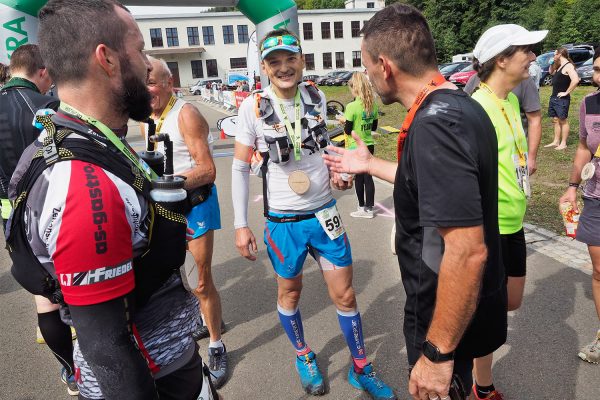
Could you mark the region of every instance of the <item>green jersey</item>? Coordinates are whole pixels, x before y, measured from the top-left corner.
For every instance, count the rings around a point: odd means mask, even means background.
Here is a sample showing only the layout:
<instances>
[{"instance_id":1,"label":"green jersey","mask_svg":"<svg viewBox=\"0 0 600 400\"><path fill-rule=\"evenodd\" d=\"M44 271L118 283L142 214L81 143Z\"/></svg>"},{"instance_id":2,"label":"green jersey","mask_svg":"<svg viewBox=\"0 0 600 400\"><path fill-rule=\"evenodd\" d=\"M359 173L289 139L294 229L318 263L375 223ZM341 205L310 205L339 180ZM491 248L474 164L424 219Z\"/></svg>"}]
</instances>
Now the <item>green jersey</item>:
<instances>
[{"instance_id":1,"label":"green jersey","mask_svg":"<svg viewBox=\"0 0 600 400\"><path fill-rule=\"evenodd\" d=\"M346 121L352 121L353 125L353 130L361 139L366 145L373 145L374 141L372 137L371 130L373 123L377 118L378 114L378 106L374 102L372 111L368 116L362 101L361 99L356 99L347 105L344 114ZM357 146L355 140L350 135L346 135L345 142L345 147L351 149L356 148Z\"/></svg>"},{"instance_id":2,"label":"green jersey","mask_svg":"<svg viewBox=\"0 0 600 400\"><path fill-rule=\"evenodd\" d=\"M526 195L519 185L515 163L519 156L516 140L523 152L527 153L527 144L520 117L520 109L517 97L511 91L506 100L493 98L493 94L487 93L484 89L479 89L472 96L485 110L495 128L498 144L498 210L499 228L501 234L512 234L522 229L527 200ZM500 109L500 104L504 110Z\"/></svg>"}]
</instances>

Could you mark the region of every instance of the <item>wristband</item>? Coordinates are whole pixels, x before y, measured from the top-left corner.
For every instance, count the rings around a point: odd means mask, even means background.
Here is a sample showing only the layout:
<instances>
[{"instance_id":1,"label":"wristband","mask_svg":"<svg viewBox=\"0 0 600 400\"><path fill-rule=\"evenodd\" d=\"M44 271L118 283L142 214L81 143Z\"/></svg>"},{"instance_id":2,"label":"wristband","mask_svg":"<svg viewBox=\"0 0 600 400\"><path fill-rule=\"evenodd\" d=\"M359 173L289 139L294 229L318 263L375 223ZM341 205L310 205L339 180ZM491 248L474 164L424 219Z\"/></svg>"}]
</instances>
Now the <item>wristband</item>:
<instances>
[{"instance_id":1,"label":"wristband","mask_svg":"<svg viewBox=\"0 0 600 400\"><path fill-rule=\"evenodd\" d=\"M578 183L573 182L569 182L569 187L579 188L580 184Z\"/></svg>"}]
</instances>

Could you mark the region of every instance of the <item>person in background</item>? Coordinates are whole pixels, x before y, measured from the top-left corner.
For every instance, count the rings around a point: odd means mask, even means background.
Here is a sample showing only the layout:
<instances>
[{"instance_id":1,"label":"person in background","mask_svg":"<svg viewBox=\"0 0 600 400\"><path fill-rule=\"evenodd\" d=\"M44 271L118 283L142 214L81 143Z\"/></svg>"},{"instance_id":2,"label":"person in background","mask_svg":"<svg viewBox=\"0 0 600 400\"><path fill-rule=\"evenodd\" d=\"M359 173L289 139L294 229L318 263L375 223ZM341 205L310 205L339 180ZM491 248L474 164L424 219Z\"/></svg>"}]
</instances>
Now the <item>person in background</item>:
<instances>
[{"instance_id":1,"label":"person in background","mask_svg":"<svg viewBox=\"0 0 600 400\"><path fill-rule=\"evenodd\" d=\"M593 266L592 279L592 292L597 315L600 322L600 91L595 91L584 98L580 107L580 124L579 141L569 180L569 186L558 203L570 203L574 210L579 211L577 201L577 190L582 182L582 172L585 166L588 170L582 195L584 206L580 216L575 239L588 245L588 249ZM578 355L582 360L596 364L600 363L600 328L593 341L581 349ZM600 46L595 51L593 58L593 74L592 79L596 86L600 86Z\"/></svg>"},{"instance_id":2,"label":"person in background","mask_svg":"<svg viewBox=\"0 0 600 400\"><path fill-rule=\"evenodd\" d=\"M2 63L0 63L0 88L9 80L10 76L10 70L9 66Z\"/></svg>"},{"instance_id":3,"label":"person in background","mask_svg":"<svg viewBox=\"0 0 600 400\"><path fill-rule=\"evenodd\" d=\"M567 140L570 128L568 120L568 113L570 105L570 94L577 86L580 80L577 73L573 62L569 56L568 51L564 46L556 50L552 63L549 68L549 73L553 76L552 81L552 93L549 102L548 114L552 119L554 126L554 138L552 142L543 147L555 147L556 150L564 150L567 146Z\"/></svg>"},{"instance_id":4,"label":"person in background","mask_svg":"<svg viewBox=\"0 0 600 400\"><path fill-rule=\"evenodd\" d=\"M467 398L466 388L471 388L473 359L493 352L505 342L507 332L506 287L499 246L498 219L498 145L493 125L481 106L453 84L445 80L438 70L433 37L424 16L415 7L402 3L395 3L376 13L362 29L363 38L361 48L362 60L374 88L384 104L400 103L410 111L402 126L399 138L398 162L382 160L372 155L358 136L354 136L358 146L354 151L331 146L327 149L340 155L323 155L331 170L338 173L368 173L394 184L394 201L396 213L396 247L406 299L403 329L410 372L409 391L413 399L449 400L451 387L457 398Z\"/></svg>"},{"instance_id":5,"label":"person in background","mask_svg":"<svg viewBox=\"0 0 600 400\"><path fill-rule=\"evenodd\" d=\"M527 140L528 146L528 157L527 161L529 173L531 176L537 171L537 156L542 134L542 120L541 105L539 91L535 84L534 77L522 81L511 91L517 98L519 103L521 114L521 120ZM471 95L479 88L480 80L478 74L474 74L469 79L463 90L467 93Z\"/></svg>"},{"instance_id":6,"label":"person in background","mask_svg":"<svg viewBox=\"0 0 600 400\"><path fill-rule=\"evenodd\" d=\"M25 44L16 49L12 54L10 64L12 76L0 90L0 127L0 139L2 143L0 147L0 194L2 221L5 228L12 209L8 194L9 181L14 172L18 162L25 149L39 137L40 129L33 125L34 115L38 109L58 109L59 102L57 98L44 95L51 87L52 82L38 46L33 44ZM59 306L42 296L34 295L40 337L37 342L46 343L62 366L61 379L67 386L68 394L76 396L79 392L75 380L75 370L73 360L73 346L71 328L61 320Z\"/></svg>"},{"instance_id":7,"label":"person in background","mask_svg":"<svg viewBox=\"0 0 600 400\"><path fill-rule=\"evenodd\" d=\"M249 92L250 90L247 80L243 80L241 86L241 91L244 92Z\"/></svg>"},{"instance_id":8,"label":"person in background","mask_svg":"<svg viewBox=\"0 0 600 400\"><path fill-rule=\"evenodd\" d=\"M339 118L340 122L344 123L345 141L345 147L349 149L356 149L356 143L352 137L351 133L355 132L367 146L372 155L374 152L374 141L371 132L377 129L378 119L378 106L375 101L371 84L365 74L361 72L354 72L348 83L352 94L355 99L347 105L343 117ZM373 178L370 174L359 174L355 176L355 188L358 200L358 209L350 214L353 218L374 218L374 213L373 209L374 205L375 189Z\"/></svg>"},{"instance_id":9,"label":"person in background","mask_svg":"<svg viewBox=\"0 0 600 400\"><path fill-rule=\"evenodd\" d=\"M542 72L541 68L539 64L536 59L536 61L532 62L529 68L529 74L535 85L538 90L539 90Z\"/></svg>"},{"instance_id":10,"label":"person in background","mask_svg":"<svg viewBox=\"0 0 600 400\"><path fill-rule=\"evenodd\" d=\"M484 109L495 127L498 146L498 220L499 224L502 261L507 281L508 311L514 311L521 306L524 291L526 271L526 246L523 222L530 190L528 166L527 159L528 155L527 140L521 122L519 102L516 95L511 92L516 86L525 81L531 82L529 74L529 65L537 58L530 48L545 38L549 31L540 31L530 32L516 24L504 24L492 27L485 31L479 39L473 51L475 59L474 66L481 80L480 87L472 96ZM487 399L502 400L502 394L494 388L492 376L493 353L474 359L474 376L473 395L476 400Z\"/></svg>"}]
</instances>

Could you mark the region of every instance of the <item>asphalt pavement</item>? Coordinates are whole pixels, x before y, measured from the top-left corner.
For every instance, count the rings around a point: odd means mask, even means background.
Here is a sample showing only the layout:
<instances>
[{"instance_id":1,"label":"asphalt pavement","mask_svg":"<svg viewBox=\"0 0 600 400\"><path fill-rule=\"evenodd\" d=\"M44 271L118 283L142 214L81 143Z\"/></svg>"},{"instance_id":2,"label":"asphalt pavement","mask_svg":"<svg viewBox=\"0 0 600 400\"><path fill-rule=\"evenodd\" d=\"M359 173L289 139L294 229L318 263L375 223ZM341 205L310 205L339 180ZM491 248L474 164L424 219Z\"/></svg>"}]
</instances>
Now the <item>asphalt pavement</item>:
<instances>
[{"instance_id":1,"label":"asphalt pavement","mask_svg":"<svg viewBox=\"0 0 600 400\"><path fill-rule=\"evenodd\" d=\"M579 400L600 399L600 366L582 362L577 357L578 349L592 340L598 325L591 294L591 273L588 265L570 265L568 251L573 251L573 257L586 250L580 246L573 246L545 231L529 226L526 233L529 242L527 283L522 309L510 313L508 343L497 352L494 369L495 385L511 400L532 399ZM225 399L305 399L309 397L302 392L294 367L294 352L279 323L276 311L276 284L262 238L263 227L261 181L253 176L250 180L249 224L259 243L258 260L251 262L240 257L234 245L233 215L231 203L230 176L232 140L216 141L215 159L223 229L216 232L213 262L213 275L221 296L224 320L228 329L222 338L228 349L232 377L220 392ZM402 331L403 302L405 298L396 257L390 252L390 231L393 223L392 185L376 182L376 219L353 219L348 214L357 207L354 191L334 192L352 246L354 262L354 285L362 318L367 354L381 377L396 390L400 399L408 399L406 353ZM0 364L0 399L23 400L70 399L59 377L60 369L47 347L35 343L36 318L32 296L19 287L10 274L10 259L3 249L0 253L0 348L5 361ZM304 288L301 305L306 340L318 356L319 365L330 390L325 399L364 399L369 398L346 383L350 356L340 331L335 309L328 297L327 290L316 263L309 257L304 268ZM216 120L226 115L216 107L195 101L217 135ZM133 128L131 138L136 149L144 145ZM547 250L566 246L560 259ZM207 354L208 340L199 341L202 357Z\"/></svg>"}]
</instances>

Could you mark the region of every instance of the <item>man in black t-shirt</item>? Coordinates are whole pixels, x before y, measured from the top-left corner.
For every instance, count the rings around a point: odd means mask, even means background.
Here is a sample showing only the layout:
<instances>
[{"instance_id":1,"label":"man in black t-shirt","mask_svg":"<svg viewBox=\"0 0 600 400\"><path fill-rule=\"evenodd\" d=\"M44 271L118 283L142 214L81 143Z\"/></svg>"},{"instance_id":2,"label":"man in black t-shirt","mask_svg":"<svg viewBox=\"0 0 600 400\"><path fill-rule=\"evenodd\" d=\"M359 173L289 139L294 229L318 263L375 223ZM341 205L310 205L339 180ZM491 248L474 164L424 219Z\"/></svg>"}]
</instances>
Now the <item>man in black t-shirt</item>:
<instances>
[{"instance_id":1,"label":"man in black t-shirt","mask_svg":"<svg viewBox=\"0 0 600 400\"><path fill-rule=\"evenodd\" d=\"M463 385L462 399L472 383L472 358L494 351L506 341L506 289L500 257L497 211L497 143L494 128L485 111L454 85L445 81L438 72L433 40L424 16L412 6L397 3L377 13L363 29L362 58L371 82L385 104L399 102L410 110L403 127L406 135L399 152L400 165L373 157L355 134L358 150L331 149L343 157L324 156L328 165L336 172L368 173L394 183L394 198L396 213L396 248L407 298L404 311L404 331L411 374L408 390L415 399L447 400L452 392L453 374L461 378Z\"/></svg>"}]
</instances>

